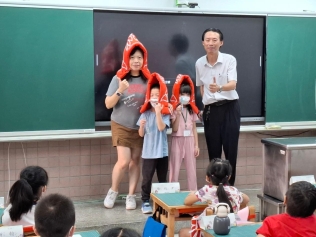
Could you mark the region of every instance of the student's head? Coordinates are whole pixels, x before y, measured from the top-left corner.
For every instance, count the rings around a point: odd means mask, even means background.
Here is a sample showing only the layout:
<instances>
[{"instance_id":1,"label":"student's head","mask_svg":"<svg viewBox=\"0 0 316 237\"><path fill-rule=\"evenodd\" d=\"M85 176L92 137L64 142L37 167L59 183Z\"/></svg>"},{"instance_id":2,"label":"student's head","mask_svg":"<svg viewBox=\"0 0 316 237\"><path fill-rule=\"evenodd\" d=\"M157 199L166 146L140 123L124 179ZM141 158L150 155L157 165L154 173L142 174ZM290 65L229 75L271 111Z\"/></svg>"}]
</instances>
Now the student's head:
<instances>
[{"instance_id":1,"label":"student's head","mask_svg":"<svg viewBox=\"0 0 316 237\"><path fill-rule=\"evenodd\" d=\"M219 158L214 158L210 163L207 168L206 175L206 180L212 184L213 185L218 186L217 191L217 195L219 202L223 202L228 204L230 207L231 212L233 212L233 209L229 200L226 192L224 189L224 185L229 185L229 179L232 173L232 168L228 160L224 160Z\"/></svg>"},{"instance_id":2,"label":"student's head","mask_svg":"<svg viewBox=\"0 0 316 237\"><path fill-rule=\"evenodd\" d=\"M119 227L115 227L117 228L113 228L109 230L108 230L101 235L100 237L140 237L140 235L135 231L131 229Z\"/></svg>"},{"instance_id":3,"label":"student's head","mask_svg":"<svg viewBox=\"0 0 316 237\"><path fill-rule=\"evenodd\" d=\"M301 182L292 183L294 184L290 185L285 197L286 211L288 214L294 217L302 217L302 218L310 216L313 214L316 208L316 187L312 184L308 182L304 181L299 181Z\"/></svg>"},{"instance_id":4,"label":"student's head","mask_svg":"<svg viewBox=\"0 0 316 237\"><path fill-rule=\"evenodd\" d=\"M186 106L190 114L194 113L193 112L192 108L189 103L190 101L191 95L192 91L191 93L191 88L189 84L185 83L183 83L182 85L181 83L180 90L180 96L179 100L182 105Z\"/></svg>"},{"instance_id":5,"label":"student's head","mask_svg":"<svg viewBox=\"0 0 316 237\"><path fill-rule=\"evenodd\" d=\"M192 96L191 95L191 88L189 84L183 83L182 85L181 83L180 90L180 95Z\"/></svg>"},{"instance_id":6,"label":"student's head","mask_svg":"<svg viewBox=\"0 0 316 237\"><path fill-rule=\"evenodd\" d=\"M210 163L207 168L207 173L206 171L208 182L209 180L212 184L218 186L221 182L223 185L227 185L230 177L232 173L232 168L228 160L224 160L220 158L214 158Z\"/></svg>"},{"instance_id":7,"label":"student's head","mask_svg":"<svg viewBox=\"0 0 316 237\"><path fill-rule=\"evenodd\" d=\"M74 232L75 228L75 210L74 206L72 202L68 197L58 194L50 194L39 201L36 207L35 214L35 225L34 230L36 234L42 237L65 237L72 236Z\"/></svg>"},{"instance_id":8,"label":"student's head","mask_svg":"<svg viewBox=\"0 0 316 237\"><path fill-rule=\"evenodd\" d=\"M205 30L202 35L202 45L203 45L206 52L209 53L216 53L220 50L219 49L223 44L223 36L222 32L218 29L213 28L209 28Z\"/></svg>"},{"instance_id":9,"label":"student's head","mask_svg":"<svg viewBox=\"0 0 316 237\"><path fill-rule=\"evenodd\" d=\"M132 49L129 57L129 61L130 65L131 73L139 73L143 65L144 57L144 53L140 47L137 46Z\"/></svg>"},{"instance_id":10,"label":"student's head","mask_svg":"<svg viewBox=\"0 0 316 237\"><path fill-rule=\"evenodd\" d=\"M186 35L179 33L174 35L173 35L171 40L170 43L169 48L171 55L176 56L179 54L183 54L186 53L189 47L189 41Z\"/></svg>"},{"instance_id":11,"label":"student's head","mask_svg":"<svg viewBox=\"0 0 316 237\"><path fill-rule=\"evenodd\" d=\"M160 88L159 84L155 84L151 86L150 95L150 99L158 99L160 94Z\"/></svg>"},{"instance_id":12,"label":"student's head","mask_svg":"<svg viewBox=\"0 0 316 237\"><path fill-rule=\"evenodd\" d=\"M20 172L20 179L15 182L12 186L9 192L9 201L12 206L9 212L10 213L10 217L12 221L18 221L21 219L21 215L30 211L32 207L40 198L45 191L48 183L48 176L46 171L42 167L36 166L29 166L25 168Z\"/></svg>"}]
</instances>

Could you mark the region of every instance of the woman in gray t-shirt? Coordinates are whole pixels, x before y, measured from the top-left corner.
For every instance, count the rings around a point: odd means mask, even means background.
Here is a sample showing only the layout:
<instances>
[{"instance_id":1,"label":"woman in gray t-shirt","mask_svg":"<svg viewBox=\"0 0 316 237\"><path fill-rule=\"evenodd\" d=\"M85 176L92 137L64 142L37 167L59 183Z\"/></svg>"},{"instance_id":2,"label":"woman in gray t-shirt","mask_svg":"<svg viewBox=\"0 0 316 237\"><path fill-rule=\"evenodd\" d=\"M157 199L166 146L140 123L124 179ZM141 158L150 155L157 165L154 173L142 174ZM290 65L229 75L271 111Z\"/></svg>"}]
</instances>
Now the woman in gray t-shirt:
<instances>
[{"instance_id":1,"label":"woman in gray t-shirt","mask_svg":"<svg viewBox=\"0 0 316 237\"><path fill-rule=\"evenodd\" d=\"M129 171L129 193L126 199L126 210L136 209L135 191L140 175L140 159L143 143L143 138L139 136L138 131L137 121L140 116L140 107L144 104L148 79L150 78L150 73L147 67L147 50L138 40L132 33L128 38L123 54L122 67L113 78L108 89L105 104L108 109L113 108L111 120L112 143L117 149L118 159L113 169L112 176L112 185L107 194L104 201L105 208L112 208L118 194L119 185L127 170Z\"/></svg>"}]
</instances>

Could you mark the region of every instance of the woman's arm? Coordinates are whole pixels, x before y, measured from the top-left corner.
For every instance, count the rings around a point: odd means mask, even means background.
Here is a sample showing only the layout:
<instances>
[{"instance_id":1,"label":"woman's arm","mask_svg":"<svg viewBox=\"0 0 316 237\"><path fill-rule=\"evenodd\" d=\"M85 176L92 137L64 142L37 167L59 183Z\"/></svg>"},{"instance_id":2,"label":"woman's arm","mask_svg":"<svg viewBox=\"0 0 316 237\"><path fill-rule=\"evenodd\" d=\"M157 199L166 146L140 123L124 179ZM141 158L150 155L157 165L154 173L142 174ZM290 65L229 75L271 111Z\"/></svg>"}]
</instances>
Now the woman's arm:
<instances>
[{"instance_id":1,"label":"woman's arm","mask_svg":"<svg viewBox=\"0 0 316 237\"><path fill-rule=\"evenodd\" d=\"M119 80L119 87L116 92L112 95L110 96L106 96L105 101L106 108L109 109L113 108L117 103L119 100L121 95L118 95L118 93L121 94L129 87L129 84L126 79L122 80L122 81L119 79L117 77L117 80Z\"/></svg>"},{"instance_id":2,"label":"woman's arm","mask_svg":"<svg viewBox=\"0 0 316 237\"><path fill-rule=\"evenodd\" d=\"M194 204L194 203L199 201L199 200L195 194L195 192L192 192L185 198L184 203L184 204L190 206Z\"/></svg>"}]
</instances>

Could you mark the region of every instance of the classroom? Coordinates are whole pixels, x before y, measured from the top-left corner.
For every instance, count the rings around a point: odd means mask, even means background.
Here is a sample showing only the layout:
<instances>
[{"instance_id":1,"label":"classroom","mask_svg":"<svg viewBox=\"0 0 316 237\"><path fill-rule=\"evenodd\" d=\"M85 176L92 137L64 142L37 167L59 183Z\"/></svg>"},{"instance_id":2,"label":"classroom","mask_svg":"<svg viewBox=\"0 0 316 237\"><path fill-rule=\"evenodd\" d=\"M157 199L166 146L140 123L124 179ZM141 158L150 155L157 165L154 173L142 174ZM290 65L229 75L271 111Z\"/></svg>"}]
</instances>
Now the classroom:
<instances>
[{"instance_id":1,"label":"classroom","mask_svg":"<svg viewBox=\"0 0 316 237\"><path fill-rule=\"evenodd\" d=\"M235 186L244 192L249 191L256 204L257 221L274 212L274 204L260 214L260 194L264 203L264 190L273 193L268 187L274 181L266 177L278 172L269 166L269 171L265 170L267 158L273 151L269 150L273 145L288 146L287 142L306 147L306 153L300 150L297 155L306 154L307 158L303 162L312 162L315 148L313 139L316 135L316 60L314 56L316 49L316 5L313 0L291 1L211 0L195 0L198 6L188 8L189 1L161 0L115 1L86 0L74 1L15 0L10 1L0 0L0 115L0 195L6 202L10 188L23 168L30 165L42 166L49 173L49 183L47 193L59 193L71 198L82 215L91 207L91 212L96 212L94 208L100 208L107 215L102 203L111 185L113 168L117 160L117 150L112 144L109 110L105 110L104 99L95 99L107 92L97 89L98 84L107 88L111 79L106 76L102 67L102 55L112 39L116 39L120 48L120 59L128 35L133 32L147 48L150 71L159 73L166 78L169 96L176 76L175 69L176 59L168 50L170 37L178 31L187 33L190 44L189 53L195 61L205 53L200 41L203 30L208 27L217 27L223 30L225 37L223 51L236 56L238 76L237 91L240 97L241 121L238 149ZM205 186L205 170L210 162L202 124L198 124L197 129L200 154L196 162L197 187ZM120 218L107 219L110 223L95 222L89 225L79 218L79 231L96 229L101 232L120 224ZM138 215L132 223L133 214L123 208L119 212L129 227L141 228L148 216L135 209ZM299 169L285 175L283 187L275 198L283 197L288 187L289 175L306 175L300 171L307 169L311 175L316 175L316 166L302 167L298 163ZM181 192L188 190L186 171L182 163L179 178ZM125 174L120 186L121 199L129 192L129 174ZM295 148L285 148L287 154L296 155ZM139 180L135 194L140 198L141 184ZM275 138L293 139L278 143ZM171 135L168 131L168 141L170 145ZM175 234L182 225L177 224ZM152 182L159 182L155 175ZM109 79L105 84L101 80Z\"/></svg>"}]
</instances>

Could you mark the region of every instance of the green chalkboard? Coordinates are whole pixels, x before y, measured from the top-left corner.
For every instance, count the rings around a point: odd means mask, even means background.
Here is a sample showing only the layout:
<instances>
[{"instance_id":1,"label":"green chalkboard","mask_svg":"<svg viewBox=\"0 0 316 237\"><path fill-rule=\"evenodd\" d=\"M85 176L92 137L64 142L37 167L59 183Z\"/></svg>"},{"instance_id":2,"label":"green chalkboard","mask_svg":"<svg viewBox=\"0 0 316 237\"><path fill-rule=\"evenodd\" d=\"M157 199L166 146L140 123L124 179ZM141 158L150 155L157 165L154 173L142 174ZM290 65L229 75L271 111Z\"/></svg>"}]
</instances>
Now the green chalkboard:
<instances>
[{"instance_id":1,"label":"green chalkboard","mask_svg":"<svg viewBox=\"0 0 316 237\"><path fill-rule=\"evenodd\" d=\"M316 84L316 18L312 17L299 17L269 16L267 22L267 35L266 90L266 122L296 122L301 123L305 121L316 121L316 98L315 100Z\"/></svg>"},{"instance_id":2,"label":"green chalkboard","mask_svg":"<svg viewBox=\"0 0 316 237\"><path fill-rule=\"evenodd\" d=\"M94 129L94 88L93 45L93 11L87 10L52 9L31 8L0 7L0 132L12 132L58 130Z\"/></svg>"}]
</instances>

